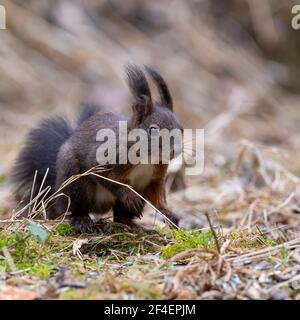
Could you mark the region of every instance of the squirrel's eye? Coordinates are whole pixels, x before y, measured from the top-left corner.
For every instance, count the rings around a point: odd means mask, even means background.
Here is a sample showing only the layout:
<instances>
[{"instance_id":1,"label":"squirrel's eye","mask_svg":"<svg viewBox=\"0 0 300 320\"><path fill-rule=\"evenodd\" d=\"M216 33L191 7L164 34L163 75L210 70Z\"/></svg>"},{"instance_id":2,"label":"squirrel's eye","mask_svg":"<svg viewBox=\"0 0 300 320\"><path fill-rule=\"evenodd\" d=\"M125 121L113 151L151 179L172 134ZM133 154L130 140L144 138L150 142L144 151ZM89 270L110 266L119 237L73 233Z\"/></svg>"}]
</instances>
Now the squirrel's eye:
<instances>
[{"instance_id":1,"label":"squirrel's eye","mask_svg":"<svg viewBox=\"0 0 300 320\"><path fill-rule=\"evenodd\" d=\"M151 126L149 129L149 130L150 135L158 135L159 133L159 128L154 126Z\"/></svg>"}]
</instances>

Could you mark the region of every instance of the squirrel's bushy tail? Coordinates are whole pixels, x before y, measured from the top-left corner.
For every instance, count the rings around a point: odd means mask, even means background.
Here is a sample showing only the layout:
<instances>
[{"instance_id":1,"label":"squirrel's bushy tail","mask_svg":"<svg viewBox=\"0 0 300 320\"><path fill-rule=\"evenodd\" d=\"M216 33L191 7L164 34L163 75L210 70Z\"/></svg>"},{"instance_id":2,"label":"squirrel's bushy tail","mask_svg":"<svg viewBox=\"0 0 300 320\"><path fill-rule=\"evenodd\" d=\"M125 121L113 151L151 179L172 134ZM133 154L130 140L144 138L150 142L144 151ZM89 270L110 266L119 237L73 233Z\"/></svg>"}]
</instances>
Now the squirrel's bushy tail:
<instances>
[{"instance_id":1,"label":"squirrel's bushy tail","mask_svg":"<svg viewBox=\"0 0 300 320\"><path fill-rule=\"evenodd\" d=\"M43 120L38 126L30 131L23 147L17 158L11 173L11 181L14 186L14 191L18 200L24 200L26 204L37 196L44 178L45 180L43 186L44 188L50 186L51 188L50 194L54 192L56 181L56 161L57 155L61 147L72 135L74 128L71 123L62 117L57 117L49 119ZM79 126L92 115L99 111L98 107L89 106L85 106L78 117L75 127ZM33 189L33 183L36 174L35 184ZM48 171L46 176L47 169Z\"/></svg>"},{"instance_id":2,"label":"squirrel's bushy tail","mask_svg":"<svg viewBox=\"0 0 300 320\"><path fill-rule=\"evenodd\" d=\"M30 200L31 192L35 174L36 178L32 195L33 199L37 194L48 169L48 173L45 180L44 187L51 186L52 192L55 185L56 173L56 158L61 146L71 135L73 130L70 124L62 117L57 117L55 118L43 120L38 126L30 131L23 147L17 158L11 174L11 181L15 187L15 193L19 199L23 199L28 203Z\"/></svg>"}]
</instances>

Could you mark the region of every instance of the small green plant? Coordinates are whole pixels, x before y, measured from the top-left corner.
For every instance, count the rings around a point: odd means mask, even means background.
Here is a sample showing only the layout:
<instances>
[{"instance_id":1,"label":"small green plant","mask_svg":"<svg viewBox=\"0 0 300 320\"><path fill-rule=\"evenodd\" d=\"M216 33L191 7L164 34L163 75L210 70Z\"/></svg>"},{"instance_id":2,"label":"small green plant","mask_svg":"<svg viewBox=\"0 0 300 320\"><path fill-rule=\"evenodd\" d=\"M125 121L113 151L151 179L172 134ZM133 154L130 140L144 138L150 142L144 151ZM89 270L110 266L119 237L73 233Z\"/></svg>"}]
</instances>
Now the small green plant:
<instances>
[{"instance_id":1,"label":"small green plant","mask_svg":"<svg viewBox=\"0 0 300 320\"><path fill-rule=\"evenodd\" d=\"M6 233L8 232L1 231L0 234L0 249L11 246L12 244L20 240L21 238L17 235Z\"/></svg>"},{"instance_id":2,"label":"small green plant","mask_svg":"<svg viewBox=\"0 0 300 320\"><path fill-rule=\"evenodd\" d=\"M50 276L56 263L55 258L51 256L51 246L40 242L39 236L34 234L30 235L26 232L22 232L14 234L3 230L0 234L0 268L7 272L22 270L25 273L33 275L42 278L46 278ZM5 248L12 260L9 262L1 249Z\"/></svg>"},{"instance_id":3,"label":"small green plant","mask_svg":"<svg viewBox=\"0 0 300 320\"><path fill-rule=\"evenodd\" d=\"M255 229L250 232L249 231L241 230L237 230L231 231L228 237L231 241L232 239L231 245L232 247L242 249L259 249L265 247L273 247L281 243L280 242L280 241L269 238L261 232L261 231L256 225Z\"/></svg>"},{"instance_id":4,"label":"small green plant","mask_svg":"<svg viewBox=\"0 0 300 320\"><path fill-rule=\"evenodd\" d=\"M258 240L266 246L269 247L273 247L279 244L276 240L266 238L265 236L260 236L259 235Z\"/></svg>"},{"instance_id":5,"label":"small green plant","mask_svg":"<svg viewBox=\"0 0 300 320\"><path fill-rule=\"evenodd\" d=\"M79 299L78 289L77 291L73 289L71 289L67 291L60 295L59 299L62 300L74 300Z\"/></svg>"},{"instance_id":6,"label":"small green plant","mask_svg":"<svg viewBox=\"0 0 300 320\"><path fill-rule=\"evenodd\" d=\"M288 266L289 261L291 254L291 253L290 249L284 248L282 248L279 253L279 258L281 262L284 266Z\"/></svg>"},{"instance_id":7,"label":"small green plant","mask_svg":"<svg viewBox=\"0 0 300 320\"><path fill-rule=\"evenodd\" d=\"M30 269L28 272L28 273L36 276L42 278L49 278L50 276L53 272L53 268L52 266L45 263L41 264L39 263L35 263Z\"/></svg>"},{"instance_id":8,"label":"small green plant","mask_svg":"<svg viewBox=\"0 0 300 320\"><path fill-rule=\"evenodd\" d=\"M6 180L6 176L4 175L0 175L0 184L4 183Z\"/></svg>"},{"instance_id":9,"label":"small green plant","mask_svg":"<svg viewBox=\"0 0 300 320\"><path fill-rule=\"evenodd\" d=\"M213 237L211 231L205 233L197 230L193 230L187 231L182 229L176 230L178 231L173 231L174 243L170 244L161 249L163 259L164 258L169 258L179 253L189 249L200 248L210 248L214 245L213 241Z\"/></svg>"},{"instance_id":10,"label":"small green plant","mask_svg":"<svg viewBox=\"0 0 300 320\"><path fill-rule=\"evenodd\" d=\"M62 223L64 224L59 224L56 228L57 233L61 236L65 237L70 236L72 236L76 234L76 232L73 226L67 223Z\"/></svg>"}]
</instances>

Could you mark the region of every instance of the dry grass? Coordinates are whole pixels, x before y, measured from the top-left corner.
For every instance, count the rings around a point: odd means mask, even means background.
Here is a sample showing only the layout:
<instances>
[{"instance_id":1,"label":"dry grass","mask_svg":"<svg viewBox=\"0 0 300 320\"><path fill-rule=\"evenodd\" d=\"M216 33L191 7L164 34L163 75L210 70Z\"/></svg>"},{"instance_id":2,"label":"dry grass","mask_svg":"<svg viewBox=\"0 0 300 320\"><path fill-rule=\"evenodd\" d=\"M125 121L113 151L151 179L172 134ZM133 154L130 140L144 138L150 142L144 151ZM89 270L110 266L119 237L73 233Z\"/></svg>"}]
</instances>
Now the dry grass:
<instances>
[{"instance_id":1,"label":"dry grass","mask_svg":"<svg viewBox=\"0 0 300 320\"><path fill-rule=\"evenodd\" d=\"M47 233L48 240L44 243L39 243L37 238L28 229L28 221L18 219L19 210L11 219L2 221L3 229L3 239L9 235L18 234L24 242L24 246L43 247L45 257L39 266L28 262L23 271L19 259L15 252L18 243L13 242L2 248L2 265L6 271L6 281L11 282L18 274L17 279L34 279L40 283L39 289L30 286L25 286L30 293L43 298L118 298L122 299L135 298L179 299L183 298L218 299L280 299L287 298L298 299L300 246L298 207L296 200L299 195L297 177L280 166L274 166L274 171L267 169L264 151L252 144L247 157L243 143L231 174L220 179L220 185L214 181L212 186L206 181L206 189L220 196L207 199L205 207L215 208L210 214L198 212L196 221L198 228L189 231L161 228L150 224L152 211L150 206L144 225L147 229L138 227L131 229L125 226L112 223L109 219L99 220L95 234L77 236L64 220L50 221L38 219L57 196L61 196L61 190L50 199L44 198L44 191L31 204L33 211L29 218L29 222L34 220L37 225ZM190 221L197 207L198 199L188 200L192 188L194 197L197 187L199 199L208 194L203 193L204 183L200 186L191 182L193 186L189 186L185 191L170 195L173 205L186 211L183 220ZM245 176L238 171L247 166L250 178L247 187L240 183ZM57 263L65 268L63 281L58 281L60 270L54 267ZM84 174L95 174L100 177L104 168L96 168ZM37 248L36 256L30 258L37 262L41 257ZM51 290L45 282L44 277L51 279ZM68 180L64 185L74 182L80 175ZM260 163L250 156L260 154ZM163 222L157 216L156 221L161 227ZM239 184L239 188L232 188L232 184ZM137 288L135 283L141 283L142 287ZM258 185L257 175L261 178ZM279 167L281 174L276 173ZM204 228L198 229L203 223ZM220 176L225 174L220 171Z\"/></svg>"}]
</instances>

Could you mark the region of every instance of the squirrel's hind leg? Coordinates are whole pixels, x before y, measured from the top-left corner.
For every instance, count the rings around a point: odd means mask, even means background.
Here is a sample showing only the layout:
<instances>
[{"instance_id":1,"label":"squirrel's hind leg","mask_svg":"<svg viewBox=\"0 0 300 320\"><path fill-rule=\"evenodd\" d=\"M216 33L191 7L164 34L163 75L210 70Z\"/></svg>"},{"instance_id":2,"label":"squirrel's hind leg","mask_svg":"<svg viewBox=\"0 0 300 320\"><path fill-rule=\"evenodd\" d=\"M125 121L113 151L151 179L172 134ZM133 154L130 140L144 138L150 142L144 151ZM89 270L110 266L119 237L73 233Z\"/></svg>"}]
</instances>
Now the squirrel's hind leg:
<instances>
[{"instance_id":1,"label":"squirrel's hind leg","mask_svg":"<svg viewBox=\"0 0 300 320\"><path fill-rule=\"evenodd\" d=\"M80 233L87 233L93 231L94 223L89 214L91 211L91 205L88 197L85 183L82 181L78 181L67 187L63 192L67 196L62 196L57 199L55 207L56 207L56 212L59 212L61 214L67 211L72 213L69 217L71 225L73 225L76 231Z\"/></svg>"},{"instance_id":2,"label":"squirrel's hind leg","mask_svg":"<svg viewBox=\"0 0 300 320\"><path fill-rule=\"evenodd\" d=\"M73 225L77 232L84 233L92 231L94 226L93 220L90 218L89 214L92 208L92 197L94 193L93 185L89 182L88 178L83 176L76 181L74 181L66 185L61 191L64 195L57 198L55 205L55 213L56 218L66 212L71 212L70 219L70 223ZM80 169L75 156L73 155L72 148L71 149L67 142L61 149L56 162L60 164L57 167L56 190L59 190L64 183L71 177L80 173ZM55 218L53 215L50 219Z\"/></svg>"},{"instance_id":3,"label":"squirrel's hind leg","mask_svg":"<svg viewBox=\"0 0 300 320\"><path fill-rule=\"evenodd\" d=\"M130 226L134 225L133 219L136 217L136 214L128 210L121 201L118 200L117 199L113 208L113 212L114 222L117 222L125 224Z\"/></svg>"}]
</instances>

